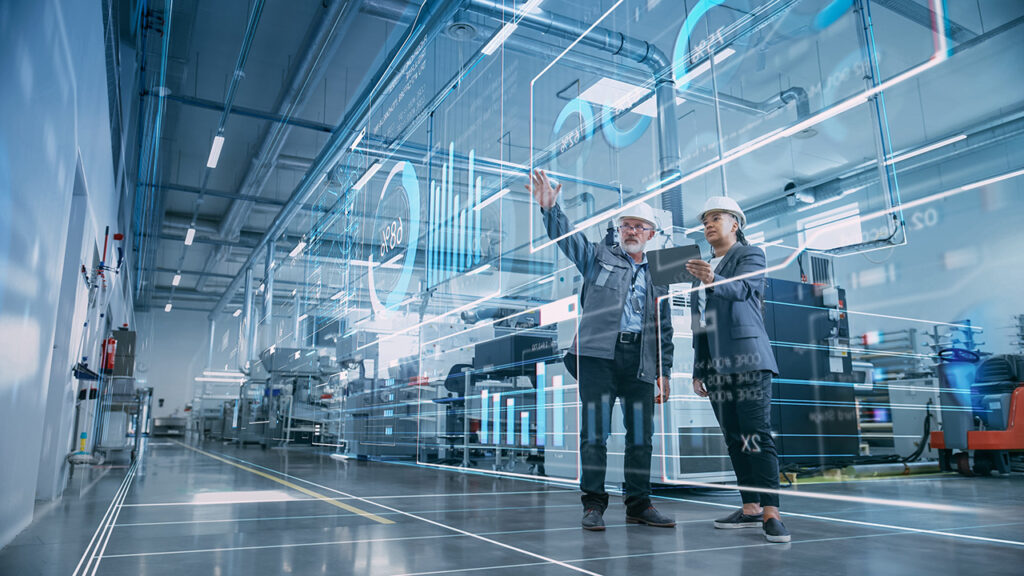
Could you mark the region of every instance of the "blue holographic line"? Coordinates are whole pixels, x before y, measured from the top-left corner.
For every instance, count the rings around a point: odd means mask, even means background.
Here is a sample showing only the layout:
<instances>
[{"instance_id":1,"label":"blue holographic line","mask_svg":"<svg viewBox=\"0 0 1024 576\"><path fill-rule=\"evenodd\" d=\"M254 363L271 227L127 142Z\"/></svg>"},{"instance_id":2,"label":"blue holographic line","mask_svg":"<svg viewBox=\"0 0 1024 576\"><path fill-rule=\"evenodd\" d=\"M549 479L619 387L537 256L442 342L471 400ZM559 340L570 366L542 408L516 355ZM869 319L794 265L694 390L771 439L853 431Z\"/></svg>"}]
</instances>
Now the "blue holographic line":
<instances>
[{"instance_id":1,"label":"blue holographic line","mask_svg":"<svg viewBox=\"0 0 1024 576\"><path fill-rule=\"evenodd\" d=\"M537 383L536 388L537 433L536 442L537 446L544 446L546 435L546 400L545 396L546 376L545 363L537 363L536 374Z\"/></svg>"},{"instance_id":2,"label":"blue holographic line","mask_svg":"<svg viewBox=\"0 0 1024 576\"><path fill-rule=\"evenodd\" d=\"M508 398L506 401L507 406L506 415L506 443L513 446L515 443L514 435L515 421L515 398Z\"/></svg>"},{"instance_id":3,"label":"blue holographic line","mask_svg":"<svg viewBox=\"0 0 1024 576\"><path fill-rule=\"evenodd\" d=\"M554 375L552 379L553 397L552 407L553 411L554 445L560 447L564 445L563 414L564 414L563 397L562 375Z\"/></svg>"}]
</instances>

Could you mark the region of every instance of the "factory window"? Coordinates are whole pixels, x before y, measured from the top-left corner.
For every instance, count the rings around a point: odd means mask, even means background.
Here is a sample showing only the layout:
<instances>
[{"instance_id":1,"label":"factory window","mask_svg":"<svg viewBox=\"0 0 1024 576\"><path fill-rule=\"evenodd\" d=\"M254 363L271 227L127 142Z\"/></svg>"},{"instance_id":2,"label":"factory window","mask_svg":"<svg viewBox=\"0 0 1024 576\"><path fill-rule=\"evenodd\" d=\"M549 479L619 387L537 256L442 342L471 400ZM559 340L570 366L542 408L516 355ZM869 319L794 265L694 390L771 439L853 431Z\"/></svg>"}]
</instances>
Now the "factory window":
<instances>
[{"instance_id":1,"label":"factory window","mask_svg":"<svg viewBox=\"0 0 1024 576\"><path fill-rule=\"evenodd\" d=\"M855 244L862 241L861 220L857 203L853 203L821 213L797 221L797 228L800 233L800 244L810 249L825 250Z\"/></svg>"}]
</instances>

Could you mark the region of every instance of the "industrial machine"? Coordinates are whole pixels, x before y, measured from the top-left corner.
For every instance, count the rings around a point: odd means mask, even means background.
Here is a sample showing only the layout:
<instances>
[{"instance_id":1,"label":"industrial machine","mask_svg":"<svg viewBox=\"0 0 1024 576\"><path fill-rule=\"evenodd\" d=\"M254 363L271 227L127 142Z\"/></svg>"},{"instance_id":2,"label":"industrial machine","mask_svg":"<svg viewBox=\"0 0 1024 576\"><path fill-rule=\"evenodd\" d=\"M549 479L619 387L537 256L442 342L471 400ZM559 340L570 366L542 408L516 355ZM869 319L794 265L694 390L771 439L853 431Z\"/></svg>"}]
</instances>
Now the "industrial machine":
<instances>
[{"instance_id":1,"label":"industrial machine","mask_svg":"<svg viewBox=\"0 0 1024 576\"><path fill-rule=\"evenodd\" d=\"M493 330L497 337L479 341L472 346L472 360L451 365L443 379L428 384L420 391L431 396L429 403L421 400L419 418L426 426L419 429L420 459L439 464L472 466L519 473L544 474L544 454L550 428L547 410L550 385L546 375L548 367L560 366L561 354L557 346L557 332L552 328L498 326Z\"/></svg>"},{"instance_id":2,"label":"industrial machine","mask_svg":"<svg viewBox=\"0 0 1024 576\"><path fill-rule=\"evenodd\" d=\"M943 470L955 469L964 474L986 475L994 471L1005 474L1010 472L1009 451L1024 450L1024 355L999 355L981 360L977 353L955 349L945 349L940 354L944 361L940 367L943 431L931 432L931 445L940 451L940 464Z\"/></svg>"},{"instance_id":3,"label":"industrial machine","mask_svg":"<svg viewBox=\"0 0 1024 576\"><path fill-rule=\"evenodd\" d=\"M571 341L573 321L539 325L539 315L511 307L463 313L462 322L472 325L485 318L494 321L473 330L469 340L461 340L457 330L432 335L429 341L444 340L443 349L389 361L387 373L379 369L380 347L358 330L338 340L338 363L350 369L322 382L325 399L313 394L302 398L292 376L294 398L288 401L283 373L269 357L262 359L270 374L267 390L283 389L281 399L266 397L271 412L257 412L273 427L274 411L314 423L313 444L334 446L346 457L418 459L423 462L574 479L578 474L578 396L575 382L561 362L564 347ZM767 284L765 303L766 326L780 366L780 375L773 383L773 421L782 464L809 466L850 461L858 455L860 443L854 385L864 374L854 375L849 350L849 332L844 291L834 287L770 279ZM720 482L735 478L711 404L693 396L688 383L693 364L687 296L676 296L671 306L676 335L673 400L657 409L652 481L662 483L687 481ZM621 481L624 434L620 407L615 407L609 444L608 482ZM294 356L295 350L280 351L278 357Z\"/></svg>"},{"instance_id":4,"label":"industrial machine","mask_svg":"<svg viewBox=\"0 0 1024 576\"><path fill-rule=\"evenodd\" d=\"M837 287L794 282L768 278L765 294L765 324L779 368L779 376L773 380L771 418L781 465L823 465L846 461L859 455L858 418L853 388L857 378L853 373L849 347L849 321L846 314L846 291Z\"/></svg>"},{"instance_id":5,"label":"industrial machine","mask_svg":"<svg viewBox=\"0 0 1024 576\"><path fill-rule=\"evenodd\" d=\"M265 436L262 442L263 446L286 445L295 442L308 444L312 442L312 438L318 416L308 402L321 382L321 361L315 348L290 348L273 346L260 354L260 363L268 375L263 390L263 396L258 415L259 421L264 427ZM297 395L300 401L296 402Z\"/></svg>"},{"instance_id":6,"label":"industrial machine","mask_svg":"<svg viewBox=\"0 0 1024 576\"><path fill-rule=\"evenodd\" d=\"M361 378L349 382L342 408L344 424L341 436L346 446L346 453L350 456L368 458L415 458L417 449L417 431L418 389L411 387L408 379L389 378L385 379Z\"/></svg>"}]
</instances>

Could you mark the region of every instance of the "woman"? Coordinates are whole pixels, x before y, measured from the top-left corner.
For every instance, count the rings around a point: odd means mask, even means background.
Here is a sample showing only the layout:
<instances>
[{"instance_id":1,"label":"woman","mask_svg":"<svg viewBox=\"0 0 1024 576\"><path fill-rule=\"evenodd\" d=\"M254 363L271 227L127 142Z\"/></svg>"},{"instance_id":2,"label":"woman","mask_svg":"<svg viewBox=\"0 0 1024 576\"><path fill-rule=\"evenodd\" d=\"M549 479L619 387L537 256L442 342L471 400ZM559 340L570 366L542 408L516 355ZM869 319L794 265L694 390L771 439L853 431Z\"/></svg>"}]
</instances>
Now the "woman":
<instances>
[{"instance_id":1,"label":"woman","mask_svg":"<svg viewBox=\"0 0 1024 576\"><path fill-rule=\"evenodd\" d=\"M779 465L770 425L771 379L778 371L764 325L762 309L766 260L762 250L748 245L743 235L745 216L735 201L725 197L710 197L700 215L706 238L715 252L710 262L691 260L685 266L700 281L691 298L694 350L693 388L697 395L710 398L723 433L742 497L743 508L713 524L722 529L761 527L768 542L790 542L790 534L779 517Z\"/></svg>"}]
</instances>

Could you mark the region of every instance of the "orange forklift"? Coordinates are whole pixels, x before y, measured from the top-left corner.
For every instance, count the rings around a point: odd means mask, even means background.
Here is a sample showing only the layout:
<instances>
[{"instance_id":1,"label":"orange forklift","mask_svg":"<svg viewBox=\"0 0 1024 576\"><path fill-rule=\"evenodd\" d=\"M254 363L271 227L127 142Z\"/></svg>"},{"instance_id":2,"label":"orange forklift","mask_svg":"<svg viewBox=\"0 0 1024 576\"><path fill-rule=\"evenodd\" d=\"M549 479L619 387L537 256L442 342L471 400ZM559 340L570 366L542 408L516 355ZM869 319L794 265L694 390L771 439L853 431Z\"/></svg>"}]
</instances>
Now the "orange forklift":
<instances>
[{"instance_id":1,"label":"orange forklift","mask_svg":"<svg viewBox=\"0 0 1024 576\"><path fill-rule=\"evenodd\" d=\"M1010 452L1024 450L1024 355L998 355L982 359L977 352L953 348L940 351L939 375L941 388L940 398L944 430L931 432L930 438L931 446L940 452L940 468L944 471L955 470L964 475L989 475L994 471L1004 474L1010 473Z\"/></svg>"}]
</instances>

